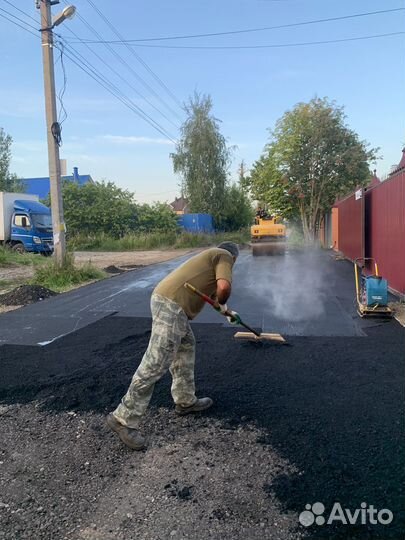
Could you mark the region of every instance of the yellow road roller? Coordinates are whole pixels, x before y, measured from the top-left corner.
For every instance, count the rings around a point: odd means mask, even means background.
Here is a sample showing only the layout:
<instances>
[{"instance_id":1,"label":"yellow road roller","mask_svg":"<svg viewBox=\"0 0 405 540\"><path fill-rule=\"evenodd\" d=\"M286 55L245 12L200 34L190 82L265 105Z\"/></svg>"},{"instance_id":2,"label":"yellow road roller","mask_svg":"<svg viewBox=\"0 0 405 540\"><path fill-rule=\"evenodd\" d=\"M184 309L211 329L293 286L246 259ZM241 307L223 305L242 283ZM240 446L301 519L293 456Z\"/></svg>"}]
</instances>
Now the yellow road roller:
<instances>
[{"instance_id":1,"label":"yellow road roller","mask_svg":"<svg viewBox=\"0 0 405 540\"><path fill-rule=\"evenodd\" d=\"M270 215L266 211L259 208L256 213L255 222L251 227L251 242L253 255L262 255L281 254L285 252L287 236L286 233L286 227L278 217Z\"/></svg>"}]
</instances>

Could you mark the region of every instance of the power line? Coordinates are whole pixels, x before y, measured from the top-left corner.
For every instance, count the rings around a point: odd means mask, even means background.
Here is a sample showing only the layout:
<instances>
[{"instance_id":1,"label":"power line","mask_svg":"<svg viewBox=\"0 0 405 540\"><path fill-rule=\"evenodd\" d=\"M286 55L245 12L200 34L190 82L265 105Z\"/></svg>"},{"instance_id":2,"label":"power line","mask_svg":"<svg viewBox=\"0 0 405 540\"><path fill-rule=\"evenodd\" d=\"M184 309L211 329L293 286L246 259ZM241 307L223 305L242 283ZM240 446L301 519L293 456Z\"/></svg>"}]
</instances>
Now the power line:
<instances>
[{"instance_id":1,"label":"power line","mask_svg":"<svg viewBox=\"0 0 405 540\"><path fill-rule=\"evenodd\" d=\"M110 81L98 70L82 55L71 46L65 43L64 46L68 48L69 53L75 57L76 61L70 56L66 55L66 50L65 55L79 67L116 97L124 104L165 137L169 138L173 142L175 142L174 138L157 122L145 112L121 91L120 88Z\"/></svg>"},{"instance_id":2,"label":"power line","mask_svg":"<svg viewBox=\"0 0 405 540\"><path fill-rule=\"evenodd\" d=\"M282 48L287 48L305 46L327 44L339 43L357 41L396 36L405 34L405 31L398 31L389 33L355 37L338 39L306 42L279 44L237 46L187 46L165 45L132 44L132 47L156 48L159 49L185 49L208 50L235 49L233 50L250 49L259 49Z\"/></svg>"},{"instance_id":3,"label":"power line","mask_svg":"<svg viewBox=\"0 0 405 540\"><path fill-rule=\"evenodd\" d=\"M0 17L1 17L13 24L19 27L37 38L40 38L39 34L36 34L27 28L18 23L4 15L0 13Z\"/></svg>"},{"instance_id":4,"label":"power line","mask_svg":"<svg viewBox=\"0 0 405 540\"><path fill-rule=\"evenodd\" d=\"M28 13L22 10L16 6L11 2L8 0L2 0L19 12L24 15L28 18L35 22L37 25L38 23L37 19L36 19ZM30 24L23 20L24 24L30 25L29 26L37 31L39 31L39 29L40 28L31 26Z\"/></svg>"},{"instance_id":5,"label":"power line","mask_svg":"<svg viewBox=\"0 0 405 540\"><path fill-rule=\"evenodd\" d=\"M34 21L36 23L37 23L37 19L36 19L32 16L26 12L22 10L13 4L8 0L2 0L6 3L22 14L23 14L27 17Z\"/></svg>"},{"instance_id":6,"label":"power line","mask_svg":"<svg viewBox=\"0 0 405 540\"><path fill-rule=\"evenodd\" d=\"M74 50L73 47L68 44L63 44L56 41L54 45L71 61L103 87L112 94L127 107L134 112L150 125L162 135L175 143L175 139L161 126L139 107L123 94L120 89L111 83L87 62L83 56L85 63L82 62ZM30 24L7 12L12 17L11 19L0 12L0 17L1 17L29 33L39 39L40 35L33 32L26 27L29 26L33 28ZM17 19L25 25L20 24L12 19ZM67 48L69 52L66 52L65 48ZM1 8L0 9L2 11L6 11Z\"/></svg>"},{"instance_id":7,"label":"power line","mask_svg":"<svg viewBox=\"0 0 405 540\"><path fill-rule=\"evenodd\" d=\"M177 98L163 81L152 69L131 47L127 47L131 53L153 77L179 107L182 109L182 105ZM123 37L110 21L106 17L94 3L92 0L87 0L87 1L99 15L121 41L125 41Z\"/></svg>"},{"instance_id":8,"label":"power line","mask_svg":"<svg viewBox=\"0 0 405 540\"><path fill-rule=\"evenodd\" d=\"M117 43L124 44L153 41L160 41L186 39L206 37L211 37L249 33L288 28L324 23L357 18L395 12L404 11L404 7L370 12L365 12L356 14L305 21L272 26L227 31L196 34L172 36L166 36L131 39L127 40L120 37L119 41L115 40L89 41L92 43L108 43L112 44Z\"/></svg>"},{"instance_id":9,"label":"power line","mask_svg":"<svg viewBox=\"0 0 405 540\"><path fill-rule=\"evenodd\" d=\"M36 31L38 34L35 34L39 36L39 28L35 27L26 21L18 17L12 13L2 8L0 8L0 12L1 10L4 14L5 13L14 19L22 23Z\"/></svg>"},{"instance_id":10,"label":"power line","mask_svg":"<svg viewBox=\"0 0 405 540\"><path fill-rule=\"evenodd\" d=\"M64 53L67 58L115 97L128 108L133 112L139 116L162 135L170 140L174 143L176 142L173 136L164 128L137 105L121 91L118 87L99 72L92 64L70 45L64 42ZM60 48L59 44L55 42L55 47Z\"/></svg>"},{"instance_id":11,"label":"power line","mask_svg":"<svg viewBox=\"0 0 405 540\"><path fill-rule=\"evenodd\" d=\"M64 123L68 116L68 114L64 105L63 99L66 91L67 83L67 76L63 57L64 51L64 46L61 42L62 47L59 49L60 53L60 61L63 77L63 83L61 88L57 95L57 98L59 102L59 106L58 121L61 129L63 123Z\"/></svg>"},{"instance_id":12,"label":"power line","mask_svg":"<svg viewBox=\"0 0 405 540\"><path fill-rule=\"evenodd\" d=\"M125 66L143 86L157 98L171 113L180 118L177 114L159 95L133 68L123 57L108 44L104 44L107 49L117 58L119 62ZM93 26L88 23L86 19L79 14L81 13L77 13L78 17L87 28L96 36L100 39L102 39L102 37ZM90 41L79 38L81 44L88 44ZM65 4L68 4L67 0L63 0ZM71 41L73 43L77 43L72 41Z\"/></svg>"},{"instance_id":13,"label":"power line","mask_svg":"<svg viewBox=\"0 0 405 540\"><path fill-rule=\"evenodd\" d=\"M86 43L83 43L96 57L114 73L126 84L139 96L160 114L172 125L178 130L178 126L174 123L171 120L167 115L158 108L151 102L141 93L124 77L103 58L96 52ZM75 36L79 37L74 31L69 28L67 28L70 33ZM112 52L118 55L112 48Z\"/></svg>"}]
</instances>

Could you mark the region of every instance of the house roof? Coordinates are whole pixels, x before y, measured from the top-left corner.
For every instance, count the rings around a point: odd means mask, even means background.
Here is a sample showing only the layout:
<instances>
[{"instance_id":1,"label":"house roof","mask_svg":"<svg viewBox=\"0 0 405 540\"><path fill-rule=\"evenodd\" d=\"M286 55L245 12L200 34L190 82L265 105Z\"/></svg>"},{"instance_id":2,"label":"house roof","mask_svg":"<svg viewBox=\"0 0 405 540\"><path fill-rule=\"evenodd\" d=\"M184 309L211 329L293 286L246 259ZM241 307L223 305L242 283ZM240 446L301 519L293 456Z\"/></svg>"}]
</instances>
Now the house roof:
<instances>
[{"instance_id":1,"label":"house roof","mask_svg":"<svg viewBox=\"0 0 405 540\"><path fill-rule=\"evenodd\" d=\"M373 175L371 179L369 184L369 188L374 187L380 184L381 181L380 180L377 176L376 174L376 170L374 170Z\"/></svg>"},{"instance_id":2,"label":"house roof","mask_svg":"<svg viewBox=\"0 0 405 540\"><path fill-rule=\"evenodd\" d=\"M174 201L170 203L170 205L173 209L175 211L183 211L187 206L189 202L189 200L182 196L178 198L176 197Z\"/></svg>"},{"instance_id":3,"label":"house roof","mask_svg":"<svg viewBox=\"0 0 405 540\"><path fill-rule=\"evenodd\" d=\"M390 176L395 174L401 171L405 170L405 148L403 148L402 153L402 157L400 162L396 168L390 173Z\"/></svg>"},{"instance_id":4,"label":"house roof","mask_svg":"<svg viewBox=\"0 0 405 540\"><path fill-rule=\"evenodd\" d=\"M41 199L45 199L48 195L50 191L50 182L49 177L41 177L39 178L25 178L23 179L25 186L25 192L29 194L37 195ZM94 182L90 174L82 175L78 174L76 177L73 175L66 176L62 176L62 181L76 181L79 185L83 185L90 182Z\"/></svg>"}]
</instances>

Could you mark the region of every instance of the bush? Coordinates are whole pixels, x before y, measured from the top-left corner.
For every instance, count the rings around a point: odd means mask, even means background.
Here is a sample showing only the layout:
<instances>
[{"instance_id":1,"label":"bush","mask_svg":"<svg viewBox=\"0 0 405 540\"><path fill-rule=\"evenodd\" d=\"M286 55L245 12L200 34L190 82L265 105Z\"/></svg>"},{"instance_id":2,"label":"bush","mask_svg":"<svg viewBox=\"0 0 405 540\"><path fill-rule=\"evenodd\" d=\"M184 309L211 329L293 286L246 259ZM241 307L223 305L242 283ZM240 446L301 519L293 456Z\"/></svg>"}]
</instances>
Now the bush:
<instances>
[{"instance_id":1,"label":"bush","mask_svg":"<svg viewBox=\"0 0 405 540\"><path fill-rule=\"evenodd\" d=\"M216 228L228 231L238 231L252 224L254 219L254 214L251 202L248 195L241 185L237 184L234 184L226 188L225 200L223 212L221 218L216 220Z\"/></svg>"},{"instance_id":2,"label":"bush","mask_svg":"<svg viewBox=\"0 0 405 540\"><path fill-rule=\"evenodd\" d=\"M143 232L158 231L166 231L175 232L178 228L177 219L176 215L167 204L156 202L151 205L147 204L144 204L137 206L137 222L136 229Z\"/></svg>"},{"instance_id":3,"label":"bush","mask_svg":"<svg viewBox=\"0 0 405 540\"><path fill-rule=\"evenodd\" d=\"M175 213L164 203L145 204L139 205L135 202L134 194L127 190L121 189L112 182L97 182L80 185L74 182L63 182L64 214L68 234L73 236L81 234L90 235L106 234L114 238L118 238L136 231L175 231L177 227L177 221ZM49 197L45 204L50 205Z\"/></svg>"},{"instance_id":4,"label":"bush","mask_svg":"<svg viewBox=\"0 0 405 540\"><path fill-rule=\"evenodd\" d=\"M40 285L56 291L63 290L88 281L101 279L105 277L105 273L100 270L89 263L81 267L75 266L73 254L68 254L65 259L63 266L59 266L53 261L45 266L37 268L35 272L32 284Z\"/></svg>"},{"instance_id":5,"label":"bush","mask_svg":"<svg viewBox=\"0 0 405 540\"><path fill-rule=\"evenodd\" d=\"M137 219L136 206L133 198L133 194L118 187L113 182L102 182L88 183L81 186L74 182L64 182L63 188L64 210L64 215L68 233L73 235L81 232L92 234L104 232L117 237L127 233L134 229Z\"/></svg>"}]
</instances>

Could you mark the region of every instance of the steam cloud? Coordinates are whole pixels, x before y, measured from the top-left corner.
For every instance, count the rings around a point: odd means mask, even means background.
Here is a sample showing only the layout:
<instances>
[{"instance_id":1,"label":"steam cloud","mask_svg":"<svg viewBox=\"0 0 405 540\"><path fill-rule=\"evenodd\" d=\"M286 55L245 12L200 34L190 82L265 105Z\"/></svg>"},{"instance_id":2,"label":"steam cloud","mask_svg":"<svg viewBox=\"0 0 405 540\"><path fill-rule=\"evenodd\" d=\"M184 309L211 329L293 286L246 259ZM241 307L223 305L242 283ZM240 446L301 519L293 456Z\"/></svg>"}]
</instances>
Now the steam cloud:
<instances>
[{"instance_id":1,"label":"steam cloud","mask_svg":"<svg viewBox=\"0 0 405 540\"><path fill-rule=\"evenodd\" d=\"M265 302L268 307L278 318L295 322L304 321L310 319L319 318L324 314L328 290L330 286L329 280L320 256L319 250L314 249L302 252L273 257L260 257L261 263L260 277L254 284L254 293L262 303Z\"/></svg>"}]
</instances>

